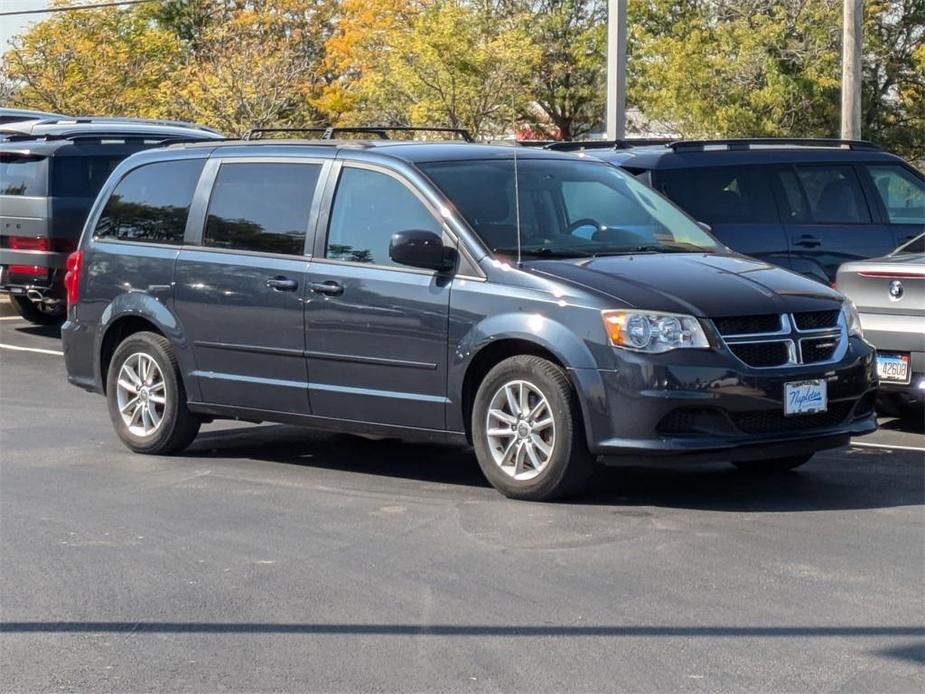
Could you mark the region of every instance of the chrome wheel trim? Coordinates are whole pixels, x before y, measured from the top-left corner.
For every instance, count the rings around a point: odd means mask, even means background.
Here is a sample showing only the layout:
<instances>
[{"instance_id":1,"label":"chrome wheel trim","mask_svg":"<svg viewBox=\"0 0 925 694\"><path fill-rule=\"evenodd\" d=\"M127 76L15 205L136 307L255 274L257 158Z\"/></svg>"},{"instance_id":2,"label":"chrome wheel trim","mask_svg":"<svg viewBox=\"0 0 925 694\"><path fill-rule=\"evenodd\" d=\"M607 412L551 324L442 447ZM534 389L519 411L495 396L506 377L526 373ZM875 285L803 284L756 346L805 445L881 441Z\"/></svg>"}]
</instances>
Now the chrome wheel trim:
<instances>
[{"instance_id":1,"label":"chrome wheel trim","mask_svg":"<svg viewBox=\"0 0 925 694\"><path fill-rule=\"evenodd\" d=\"M545 469L555 449L556 437L555 421L547 398L537 386L525 380L515 380L504 384L496 392L491 399L486 417L486 437L489 450L496 465L504 472L515 480L522 481L533 479Z\"/></svg>"},{"instance_id":2,"label":"chrome wheel trim","mask_svg":"<svg viewBox=\"0 0 925 694\"><path fill-rule=\"evenodd\" d=\"M152 356L143 352L137 352L126 358L122 364L117 380L116 397L120 415L129 432L135 436L143 438L149 437L159 430L164 418L167 390L162 371Z\"/></svg>"}]
</instances>

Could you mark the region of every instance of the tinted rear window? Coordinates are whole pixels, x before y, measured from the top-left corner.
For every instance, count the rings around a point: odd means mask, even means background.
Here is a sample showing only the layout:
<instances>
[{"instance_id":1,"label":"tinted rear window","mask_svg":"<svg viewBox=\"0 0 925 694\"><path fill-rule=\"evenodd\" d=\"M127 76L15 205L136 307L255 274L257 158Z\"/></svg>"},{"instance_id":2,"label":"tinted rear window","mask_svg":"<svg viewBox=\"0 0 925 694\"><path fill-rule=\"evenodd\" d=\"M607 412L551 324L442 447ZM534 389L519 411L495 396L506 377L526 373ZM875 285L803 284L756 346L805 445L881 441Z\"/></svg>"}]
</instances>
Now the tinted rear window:
<instances>
[{"instance_id":1,"label":"tinted rear window","mask_svg":"<svg viewBox=\"0 0 925 694\"><path fill-rule=\"evenodd\" d=\"M203 245L249 251L303 255L310 208L321 167L321 164L283 163L225 163L220 167L211 198L203 241Z\"/></svg>"},{"instance_id":2,"label":"tinted rear window","mask_svg":"<svg viewBox=\"0 0 925 694\"><path fill-rule=\"evenodd\" d=\"M182 244L186 222L193 195L204 163L203 159L193 159L152 163L130 171L119 183L108 200L95 229L95 237L132 241L142 241L173 244Z\"/></svg>"},{"instance_id":3,"label":"tinted rear window","mask_svg":"<svg viewBox=\"0 0 925 694\"><path fill-rule=\"evenodd\" d=\"M7 153L1 153L0 158L0 195L31 196L45 196L47 189L47 159L42 156Z\"/></svg>"},{"instance_id":4,"label":"tinted rear window","mask_svg":"<svg viewBox=\"0 0 925 694\"><path fill-rule=\"evenodd\" d=\"M702 167L661 171L657 173L658 189L679 205L697 220L712 224L733 223L777 223L779 219L764 169L756 166L723 166L719 167Z\"/></svg>"},{"instance_id":5,"label":"tinted rear window","mask_svg":"<svg viewBox=\"0 0 925 694\"><path fill-rule=\"evenodd\" d=\"M51 164L51 195L59 197L79 197L94 198L102 187L114 169L127 155L118 156L98 156L58 157L54 158Z\"/></svg>"}]
</instances>

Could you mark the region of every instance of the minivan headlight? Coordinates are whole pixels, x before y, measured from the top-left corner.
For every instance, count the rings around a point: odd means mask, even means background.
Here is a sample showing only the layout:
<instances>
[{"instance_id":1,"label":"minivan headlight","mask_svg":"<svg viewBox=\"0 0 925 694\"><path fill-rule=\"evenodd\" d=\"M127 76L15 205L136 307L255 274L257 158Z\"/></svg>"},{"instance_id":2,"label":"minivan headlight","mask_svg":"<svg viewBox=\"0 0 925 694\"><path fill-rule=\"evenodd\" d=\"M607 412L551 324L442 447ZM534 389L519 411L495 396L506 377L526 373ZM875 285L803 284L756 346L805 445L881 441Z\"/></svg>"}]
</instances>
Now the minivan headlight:
<instances>
[{"instance_id":1,"label":"minivan headlight","mask_svg":"<svg viewBox=\"0 0 925 694\"><path fill-rule=\"evenodd\" d=\"M859 313L854 303L850 299L846 299L843 305L843 311L849 336L863 338L863 331Z\"/></svg>"},{"instance_id":2,"label":"minivan headlight","mask_svg":"<svg viewBox=\"0 0 925 694\"><path fill-rule=\"evenodd\" d=\"M647 353L660 353L680 348L709 348L709 343L698 320L690 315L642 311L602 310L603 323L610 342L614 346Z\"/></svg>"}]
</instances>

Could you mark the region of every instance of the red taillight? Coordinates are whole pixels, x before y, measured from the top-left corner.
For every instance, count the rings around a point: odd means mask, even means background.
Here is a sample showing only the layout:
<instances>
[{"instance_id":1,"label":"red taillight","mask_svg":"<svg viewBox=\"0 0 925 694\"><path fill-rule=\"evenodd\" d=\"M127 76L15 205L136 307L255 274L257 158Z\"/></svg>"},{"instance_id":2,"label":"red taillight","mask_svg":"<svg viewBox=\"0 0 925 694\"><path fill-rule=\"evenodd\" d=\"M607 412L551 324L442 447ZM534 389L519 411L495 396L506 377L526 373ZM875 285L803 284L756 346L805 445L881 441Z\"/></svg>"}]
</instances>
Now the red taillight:
<instances>
[{"instance_id":1,"label":"red taillight","mask_svg":"<svg viewBox=\"0 0 925 694\"><path fill-rule=\"evenodd\" d=\"M21 276L24 275L34 277L43 276L43 277L47 275L47 268L29 265L9 265L9 273L12 275L17 275Z\"/></svg>"},{"instance_id":2,"label":"red taillight","mask_svg":"<svg viewBox=\"0 0 925 694\"><path fill-rule=\"evenodd\" d=\"M83 255L83 251L79 250L70 254L67 259L66 264L67 269L64 280L64 284L66 291L68 305L75 305L79 297L79 281Z\"/></svg>"},{"instance_id":3,"label":"red taillight","mask_svg":"<svg viewBox=\"0 0 925 694\"><path fill-rule=\"evenodd\" d=\"M11 236L9 239L9 248L13 250L42 251L48 251L50 248L49 239L46 237L33 237Z\"/></svg>"}]
</instances>

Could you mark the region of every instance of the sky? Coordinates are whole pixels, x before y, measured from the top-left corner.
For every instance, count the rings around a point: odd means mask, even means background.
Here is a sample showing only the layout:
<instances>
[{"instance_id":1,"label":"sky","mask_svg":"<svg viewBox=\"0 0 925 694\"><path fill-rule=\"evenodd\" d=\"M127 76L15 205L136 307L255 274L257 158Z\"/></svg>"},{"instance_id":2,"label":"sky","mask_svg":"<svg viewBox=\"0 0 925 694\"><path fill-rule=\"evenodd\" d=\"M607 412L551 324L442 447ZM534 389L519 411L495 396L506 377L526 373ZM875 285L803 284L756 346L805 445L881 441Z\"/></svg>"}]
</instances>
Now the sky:
<instances>
[{"instance_id":1,"label":"sky","mask_svg":"<svg viewBox=\"0 0 925 694\"><path fill-rule=\"evenodd\" d=\"M47 13L32 15L0 17L0 52L5 51L11 38L16 35L23 33L31 23L48 17ZM24 10L40 9L49 5L49 0L0 0L0 11L9 12Z\"/></svg>"}]
</instances>

